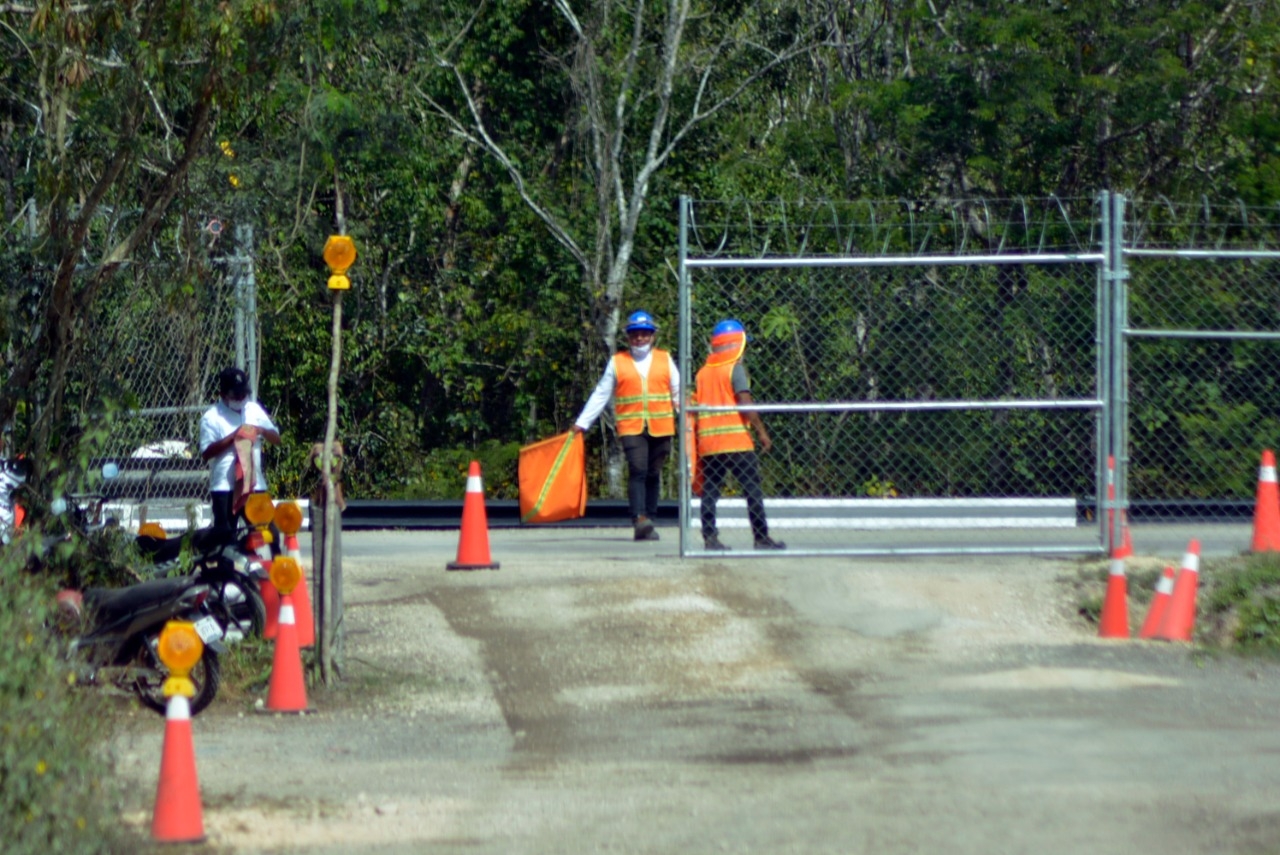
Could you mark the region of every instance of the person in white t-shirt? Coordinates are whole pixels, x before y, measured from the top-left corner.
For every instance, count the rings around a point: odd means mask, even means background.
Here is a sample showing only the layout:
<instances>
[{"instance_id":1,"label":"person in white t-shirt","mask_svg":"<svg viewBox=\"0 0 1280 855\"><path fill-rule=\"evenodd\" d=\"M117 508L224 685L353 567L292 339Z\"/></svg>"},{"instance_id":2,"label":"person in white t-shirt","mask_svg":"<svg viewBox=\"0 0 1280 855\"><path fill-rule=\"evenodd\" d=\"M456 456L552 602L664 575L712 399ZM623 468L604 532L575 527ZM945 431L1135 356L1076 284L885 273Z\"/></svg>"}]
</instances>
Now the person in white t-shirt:
<instances>
[{"instance_id":1,"label":"person in white t-shirt","mask_svg":"<svg viewBox=\"0 0 1280 855\"><path fill-rule=\"evenodd\" d=\"M249 384L245 371L231 366L219 374L220 399L203 414L200 424L200 447L202 459L210 463L210 488L214 528L235 529L235 514L240 512L249 494L268 490L262 463L262 441L277 445L281 442L280 433L264 409L249 398ZM251 440L251 451L246 455L238 454L236 446L238 440Z\"/></svg>"}]
</instances>

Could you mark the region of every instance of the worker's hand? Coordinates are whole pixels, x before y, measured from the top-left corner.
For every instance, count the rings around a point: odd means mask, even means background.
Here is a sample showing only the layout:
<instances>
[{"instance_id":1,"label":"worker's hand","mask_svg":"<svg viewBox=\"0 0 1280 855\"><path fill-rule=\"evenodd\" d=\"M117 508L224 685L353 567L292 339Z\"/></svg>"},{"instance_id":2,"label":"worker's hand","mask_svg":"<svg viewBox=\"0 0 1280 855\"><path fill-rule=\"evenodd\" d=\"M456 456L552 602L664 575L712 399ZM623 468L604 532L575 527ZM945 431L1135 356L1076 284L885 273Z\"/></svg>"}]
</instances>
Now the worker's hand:
<instances>
[{"instance_id":1,"label":"worker's hand","mask_svg":"<svg viewBox=\"0 0 1280 855\"><path fill-rule=\"evenodd\" d=\"M584 434L585 430L579 426L575 424L573 427L573 431L578 434Z\"/></svg>"},{"instance_id":2,"label":"worker's hand","mask_svg":"<svg viewBox=\"0 0 1280 855\"><path fill-rule=\"evenodd\" d=\"M767 453L771 451L773 444L769 435L767 434L761 434L759 438L760 446L760 451L763 453Z\"/></svg>"},{"instance_id":3,"label":"worker's hand","mask_svg":"<svg viewBox=\"0 0 1280 855\"><path fill-rule=\"evenodd\" d=\"M256 439L261 433L261 429L256 426L246 424L240 426L236 432L237 438L252 439Z\"/></svg>"}]
</instances>

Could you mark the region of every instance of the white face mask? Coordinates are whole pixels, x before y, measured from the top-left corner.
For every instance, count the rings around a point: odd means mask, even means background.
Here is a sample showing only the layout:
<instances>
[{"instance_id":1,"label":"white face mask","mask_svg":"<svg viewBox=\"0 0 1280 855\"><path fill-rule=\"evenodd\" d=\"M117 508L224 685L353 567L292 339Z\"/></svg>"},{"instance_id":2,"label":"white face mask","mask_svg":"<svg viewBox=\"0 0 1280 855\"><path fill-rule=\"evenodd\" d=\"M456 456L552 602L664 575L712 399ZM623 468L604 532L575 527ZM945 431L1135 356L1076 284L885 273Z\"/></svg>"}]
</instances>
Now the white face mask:
<instances>
[{"instance_id":1,"label":"white face mask","mask_svg":"<svg viewBox=\"0 0 1280 855\"><path fill-rule=\"evenodd\" d=\"M634 360L641 360L648 356L653 347L652 341L650 343L643 345L630 347L630 352Z\"/></svg>"},{"instance_id":2,"label":"white face mask","mask_svg":"<svg viewBox=\"0 0 1280 855\"><path fill-rule=\"evenodd\" d=\"M245 399L238 400L224 399L224 403L232 410L236 412L242 412L245 405Z\"/></svg>"}]
</instances>

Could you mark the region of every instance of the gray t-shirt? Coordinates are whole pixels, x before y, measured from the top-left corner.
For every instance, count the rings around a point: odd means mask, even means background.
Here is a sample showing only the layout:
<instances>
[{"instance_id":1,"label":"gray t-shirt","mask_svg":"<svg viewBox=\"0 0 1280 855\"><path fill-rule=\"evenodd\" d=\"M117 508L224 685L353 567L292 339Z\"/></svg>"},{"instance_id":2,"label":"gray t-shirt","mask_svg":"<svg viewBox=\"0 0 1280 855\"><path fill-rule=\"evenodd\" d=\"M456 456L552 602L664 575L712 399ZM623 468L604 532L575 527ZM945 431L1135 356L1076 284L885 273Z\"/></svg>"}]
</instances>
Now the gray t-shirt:
<instances>
[{"instance_id":1,"label":"gray t-shirt","mask_svg":"<svg viewBox=\"0 0 1280 855\"><path fill-rule=\"evenodd\" d=\"M750 382L747 370L743 363L740 361L734 364L731 375L731 382L734 393L750 392Z\"/></svg>"}]
</instances>

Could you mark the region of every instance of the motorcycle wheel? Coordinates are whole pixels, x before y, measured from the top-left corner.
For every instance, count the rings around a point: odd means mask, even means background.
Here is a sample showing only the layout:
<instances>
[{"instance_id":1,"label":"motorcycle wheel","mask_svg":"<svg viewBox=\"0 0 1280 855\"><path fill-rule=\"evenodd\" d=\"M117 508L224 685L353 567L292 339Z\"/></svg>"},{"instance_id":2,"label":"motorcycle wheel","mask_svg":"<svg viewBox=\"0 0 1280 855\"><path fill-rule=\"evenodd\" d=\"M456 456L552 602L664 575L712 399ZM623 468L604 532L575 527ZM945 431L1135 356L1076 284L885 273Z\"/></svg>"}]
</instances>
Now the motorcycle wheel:
<instances>
[{"instance_id":1,"label":"motorcycle wheel","mask_svg":"<svg viewBox=\"0 0 1280 855\"><path fill-rule=\"evenodd\" d=\"M228 634L228 642L236 640L231 634L234 628L244 637L261 637L265 626L266 618L266 607L259 591L252 585L227 582L223 582L213 587L213 593L208 606Z\"/></svg>"},{"instance_id":2,"label":"motorcycle wheel","mask_svg":"<svg viewBox=\"0 0 1280 855\"><path fill-rule=\"evenodd\" d=\"M192 670L189 676L196 688L196 693L190 700L190 712L193 717L206 708L216 697L221 678L219 657L215 651L206 646L200 660ZM144 705L162 715L166 712L167 700L162 691L164 679L152 679L138 677L132 687ZM150 644L145 642L140 646L137 658L138 664L167 676L167 668L158 660Z\"/></svg>"}]
</instances>

